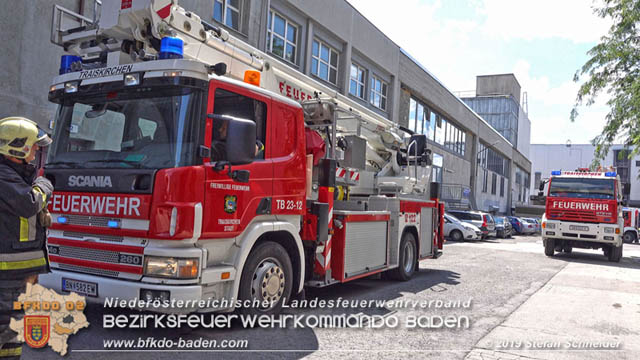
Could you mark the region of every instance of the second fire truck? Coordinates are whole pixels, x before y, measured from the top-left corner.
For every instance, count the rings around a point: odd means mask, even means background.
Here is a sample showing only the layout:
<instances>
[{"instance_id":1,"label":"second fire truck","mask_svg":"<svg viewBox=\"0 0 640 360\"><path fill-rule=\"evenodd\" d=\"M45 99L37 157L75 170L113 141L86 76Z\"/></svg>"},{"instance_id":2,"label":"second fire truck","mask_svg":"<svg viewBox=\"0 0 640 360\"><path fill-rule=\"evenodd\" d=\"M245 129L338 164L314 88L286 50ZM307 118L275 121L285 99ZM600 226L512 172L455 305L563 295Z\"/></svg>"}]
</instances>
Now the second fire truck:
<instances>
[{"instance_id":1,"label":"second fire truck","mask_svg":"<svg viewBox=\"0 0 640 360\"><path fill-rule=\"evenodd\" d=\"M542 235L545 254L552 257L555 252L571 252L573 248L601 249L610 261L619 262L623 254L622 230L624 229L624 221L622 213L623 190L621 186L620 180L615 171L599 172L587 171L553 171L549 180L541 185L546 199L545 210L542 220Z\"/></svg>"}]
</instances>

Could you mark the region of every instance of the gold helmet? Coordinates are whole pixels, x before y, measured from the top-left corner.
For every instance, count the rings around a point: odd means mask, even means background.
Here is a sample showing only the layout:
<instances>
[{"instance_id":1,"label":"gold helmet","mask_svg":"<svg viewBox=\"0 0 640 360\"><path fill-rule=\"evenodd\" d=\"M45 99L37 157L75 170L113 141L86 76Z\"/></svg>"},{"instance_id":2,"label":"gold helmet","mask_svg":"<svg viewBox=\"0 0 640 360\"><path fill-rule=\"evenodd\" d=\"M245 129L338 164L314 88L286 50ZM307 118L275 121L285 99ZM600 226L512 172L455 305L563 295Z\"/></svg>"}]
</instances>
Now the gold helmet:
<instances>
[{"instance_id":1,"label":"gold helmet","mask_svg":"<svg viewBox=\"0 0 640 360\"><path fill-rule=\"evenodd\" d=\"M34 144L36 144L42 147L47 146L52 142L51 138L34 122L24 117L8 117L0 120L0 154L22 159L26 158Z\"/></svg>"}]
</instances>

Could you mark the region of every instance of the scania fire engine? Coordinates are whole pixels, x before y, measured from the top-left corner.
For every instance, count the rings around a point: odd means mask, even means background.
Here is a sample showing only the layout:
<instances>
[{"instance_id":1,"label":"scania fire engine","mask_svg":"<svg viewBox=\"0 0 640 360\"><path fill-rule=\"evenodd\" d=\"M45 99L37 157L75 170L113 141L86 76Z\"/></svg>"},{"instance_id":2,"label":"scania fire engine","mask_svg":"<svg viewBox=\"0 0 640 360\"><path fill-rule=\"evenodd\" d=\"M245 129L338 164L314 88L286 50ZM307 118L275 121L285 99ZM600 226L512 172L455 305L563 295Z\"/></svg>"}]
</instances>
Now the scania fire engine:
<instances>
[{"instance_id":1,"label":"scania fire engine","mask_svg":"<svg viewBox=\"0 0 640 360\"><path fill-rule=\"evenodd\" d=\"M546 256L553 256L556 251L572 252L572 248L601 249L610 261L619 262L622 257L622 230L624 226L622 211L622 206L623 195L619 178L615 171L599 172L594 172L587 170L579 171L553 171L548 181L540 185L546 199L545 212L542 219L542 237Z\"/></svg>"},{"instance_id":2,"label":"scania fire engine","mask_svg":"<svg viewBox=\"0 0 640 360\"><path fill-rule=\"evenodd\" d=\"M88 19L56 5L51 39L68 53L61 58L60 74L50 87L49 100L60 105L53 125L54 139L44 173L54 184L55 192L49 208L54 220L47 239L51 273L41 277L40 282L56 290L78 292L98 301L107 297L148 300L197 300L226 299L255 300L264 305L246 311L277 312L287 298L303 295L303 286L321 287L379 274L406 281L418 270L418 260L438 257L442 254L444 204L437 199L438 185L430 183L431 155L424 136L413 133L245 43L178 6L177 0L103 0L97 19ZM200 308L187 311L231 311L233 306L222 308Z\"/></svg>"}]
</instances>

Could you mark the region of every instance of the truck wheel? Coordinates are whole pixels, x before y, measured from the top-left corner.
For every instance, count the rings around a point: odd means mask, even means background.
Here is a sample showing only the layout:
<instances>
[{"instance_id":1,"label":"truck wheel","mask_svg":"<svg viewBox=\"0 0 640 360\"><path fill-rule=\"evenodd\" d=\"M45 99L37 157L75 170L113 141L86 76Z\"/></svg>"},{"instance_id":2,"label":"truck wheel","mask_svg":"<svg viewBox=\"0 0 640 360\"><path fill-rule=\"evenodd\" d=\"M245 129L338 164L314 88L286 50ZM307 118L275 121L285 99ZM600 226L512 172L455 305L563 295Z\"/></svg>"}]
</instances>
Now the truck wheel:
<instances>
[{"instance_id":1,"label":"truck wheel","mask_svg":"<svg viewBox=\"0 0 640 360\"><path fill-rule=\"evenodd\" d=\"M391 278L401 281L408 281L416 270L417 260L417 249L415 237L409 232L405 232L402 238L400 246L399 263L398 268L392 270L390 273Z\"/></svg>"},{"instance_id":2,"label":"truck wheel","mask_svg":"<svg viewBox=\"0 0 640 360\"><path fill-rule=\"evenodd\" d=\"M239 292L239 299L244 301L248 300L261 302L269 302L269 305L256 307L242 307L241 312L249 314L276 314L281 310L284 299L289 299L293 283L293 272L290 258L285 249L278 243L268 241L258 245L256 248L252 250L244 266L241 277Z\"/></svg>"},{"instance_id":3,"label":"truck wheel","mask_svg":"<svg viewBox=\"0 0 640 360\"><path fill-rule=\"evenodd\" d=\"M553 256L555 251L555 241L554 239L546 238L548 239L543 239L544 247L544 251L546 256Z\"/></svg>"},{"instance_id":4,"label":"truck wheel","mask_svg":"<svg viewBox=\"0 0 640 360\"><path fill-rule=\"evenodd\" d=\"M618 247L612 245L610 249L609 253L607 257L610 262L620 262L621 259L623 254L623 246L621 245Z\"/></svg>"},{"instance_id":5,"label":"truck wheel","mask_svg":"<svg viewBox=\"0 0 640 360\"><path fill-rule=\"evenodd\" d=\"M462 233L458 230L453 230L450 234L451 239L454 241L464 241L464 238Z\"/></svg>"},{"instance_id":6,"label":"truck wheel","mask_svg":"<svg viewBox=\"0 0 640 360\"><path fill-rule=\"evenodd\" d=\"M626 243L633 243L636 239L634 238L636 238L635 234L631 231L628 231L624 233L623 238L623 242Z\"/></svg>"}]
</instances>

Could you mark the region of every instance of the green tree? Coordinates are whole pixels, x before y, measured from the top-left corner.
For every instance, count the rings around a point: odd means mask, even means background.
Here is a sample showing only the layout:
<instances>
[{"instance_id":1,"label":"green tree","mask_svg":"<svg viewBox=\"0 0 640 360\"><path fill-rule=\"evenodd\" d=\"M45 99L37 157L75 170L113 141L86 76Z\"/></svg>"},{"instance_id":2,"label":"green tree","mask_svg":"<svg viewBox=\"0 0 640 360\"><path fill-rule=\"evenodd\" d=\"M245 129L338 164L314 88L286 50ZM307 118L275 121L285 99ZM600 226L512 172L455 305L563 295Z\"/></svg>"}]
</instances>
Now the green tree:
<instances>
[{"instance_id":1,"label":"green tree","mask_svg":"<svg viewBox=\"0 0 640 360\"><path fill-rule=\"evenodd\" d=\"M595 14L603 18L609 18L613 22L607 34L601 38L599 43L588 52L590 58L575 74L574 81L578 82L583 78L587 79L580 87L570 117L573 122L578 116L577 108L582 105L592 105L597 97L604 92L608 93L610 98L607 102L609 111L605 118L606 123L600 135L596 136L591 142L596 146L594 166L606 156L612 143L618 139L622 139L623 143L629 145L633 150L630 156L637 154L640 150L640 34L638 26L640 25L640 0L601 0L602 6L594 9Z\"/></svg>"}]
</instances>

